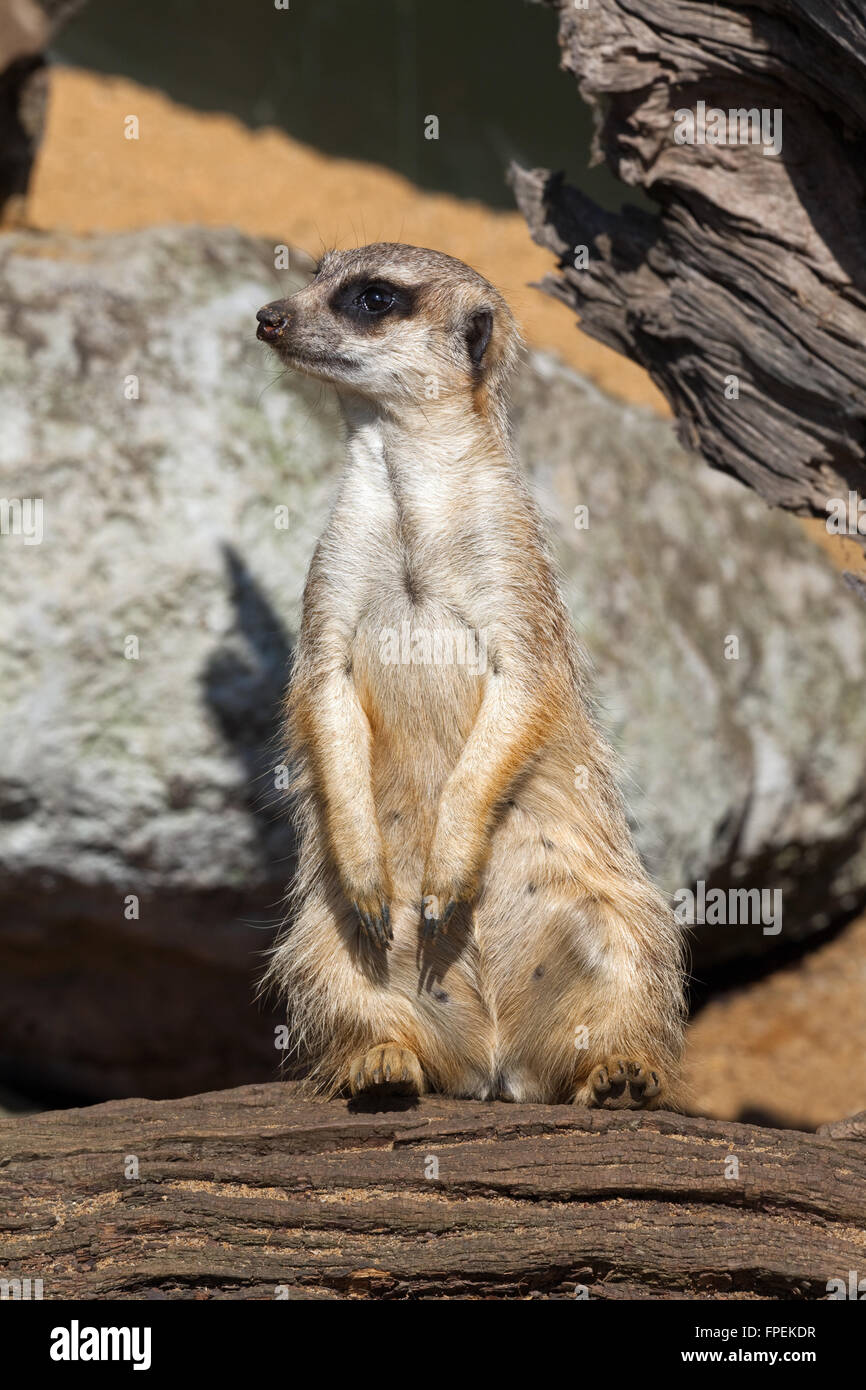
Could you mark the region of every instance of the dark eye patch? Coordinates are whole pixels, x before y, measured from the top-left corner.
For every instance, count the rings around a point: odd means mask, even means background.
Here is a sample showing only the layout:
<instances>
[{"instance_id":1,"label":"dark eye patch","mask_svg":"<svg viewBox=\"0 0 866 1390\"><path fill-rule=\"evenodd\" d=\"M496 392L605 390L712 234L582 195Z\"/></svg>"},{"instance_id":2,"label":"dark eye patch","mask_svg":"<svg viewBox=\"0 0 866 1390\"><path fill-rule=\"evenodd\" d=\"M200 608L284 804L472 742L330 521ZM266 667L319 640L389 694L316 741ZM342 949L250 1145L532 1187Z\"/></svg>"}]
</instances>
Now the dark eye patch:
<instances>
[{"instance_id":1,"label":"dark eye patch","mask_svg":"<svg viewBox=\"0 0 866 1390\"><path fill-rule=\"evenodd\" d=\"M356 277L337 288L329 302L333 311L349 319L360 328L374 328L385 319L391 317L407 318L415 311L416 291L385 280L367 277Z\"/></svg>"}]
</instances>

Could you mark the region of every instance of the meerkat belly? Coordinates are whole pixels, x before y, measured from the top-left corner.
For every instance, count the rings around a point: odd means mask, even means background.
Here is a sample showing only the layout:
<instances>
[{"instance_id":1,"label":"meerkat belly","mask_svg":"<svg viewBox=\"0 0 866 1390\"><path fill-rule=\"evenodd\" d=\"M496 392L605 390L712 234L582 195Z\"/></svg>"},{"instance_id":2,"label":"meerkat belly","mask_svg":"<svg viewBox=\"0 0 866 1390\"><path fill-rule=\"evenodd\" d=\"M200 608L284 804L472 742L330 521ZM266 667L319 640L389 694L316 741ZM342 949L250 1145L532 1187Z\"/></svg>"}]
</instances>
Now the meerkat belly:
<instances>
[{"instance_id":1,"label":"meerkat belly","mask_svg":"<svg viewBox=\"0 0 866 1390\"><path fill-rule=\"evenodd\" d=\"M439 1090L479 1097L494 1094L495 1027L483 997L470 912L465 912L419 954L423 877L443 784L458 761L483 699L486 654L467 624L456 619L450 604L428 600L422 605L391 584L387 573L381 577L379 591L357 624L351 650L351 676L371 729L371 783L393 894L390 905L393 940L387 959L387 976L362 982L372 1011L382 1010L392 1023L381 1028L409 1039L423 1057L427 1073Z\"/></svg>"},{"instance_id":2,"label":"meerkat belly","mask_svg":"<svg viewBox=\"0 0 866 1390\"><path fill-rule=\"evenodd\" d=\"M475 721L483 696L486 671L486 652L483 635L457 616L449 604L431 599L420 605L384 586L382 594L364 616L356 631L352 656L353 680L371 725L373 790L383 834L399 824L397 839L419 845L426 842L444 782L458 760Z\"/></svg>"},{"instance_id":3,"label":"meerkat belly","mask_svg":"<svg viewBox=\"0 0 866 1390\"><path fill-rule=\"evenodd\" d=\"M543 755L524 780L518 804L504 808L494 835L480 899L471 912L457 916L433 950L440 993L421 991L424 1008L437 1011L436 1027L441 1040L452 1025L454 1056L467 1053L467 1036L475 1038L476 1054L449 1077L449 1089L461 1095L541 1100L548 1094L546 1029L555 1023L559 1034L574 1008L573 981L581 963L574 942L575 891L570 875L568 838L561 823L573 809L573 792L560 775L559 758ZM421 882L443 785L456 764L475 723L484 692L488 658L482 633L454 617L456 604L404 601L384 584L381 596L359 624L353 646L352 675L372 730L372 781L378 819L398 897L395 920L407 928L391 957L392 981L418 1000L417 930ZM538 999L538 1028L526 1026L525 1001ZM551 822L557 826L554 840L547 837Z\"/></svg>"}]
</instances>

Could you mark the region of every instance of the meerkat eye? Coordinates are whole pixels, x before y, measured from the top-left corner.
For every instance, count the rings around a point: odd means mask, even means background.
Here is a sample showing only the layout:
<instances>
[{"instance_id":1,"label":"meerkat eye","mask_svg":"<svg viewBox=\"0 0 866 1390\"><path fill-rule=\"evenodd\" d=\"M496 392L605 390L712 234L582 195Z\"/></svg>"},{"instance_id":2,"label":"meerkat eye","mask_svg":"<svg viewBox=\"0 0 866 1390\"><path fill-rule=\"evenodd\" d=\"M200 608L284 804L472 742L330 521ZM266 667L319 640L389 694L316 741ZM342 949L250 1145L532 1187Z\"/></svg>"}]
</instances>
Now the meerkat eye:
<instances>
[{"instance_id":1,"label":"meerkat eye","mask_svg":"<svg viewBox=\"0 0 866 1390\"><path fill-rule=\"evenodd\" d=\"M391 291L383 286L374 284L367 287L356 297L355 304L368 314L380 315L385 313L392 308L395 302L395 297Z\"/></svg>"},{"instance_id":2,"label":"meerkat eye","mask_svg":"<svg viewBox=\"0 0 866 1390\"><path fill-rule=\"evenodd\" d=\"M333 312L350 320L358 330L375 332L388 315L404 318L411 316L415 307L417 290L413 287L397 285L385 279L370 279L365 275L358 275L346 281L334 291L329 300L329 305Z\"/></svg>"}]
</instances>

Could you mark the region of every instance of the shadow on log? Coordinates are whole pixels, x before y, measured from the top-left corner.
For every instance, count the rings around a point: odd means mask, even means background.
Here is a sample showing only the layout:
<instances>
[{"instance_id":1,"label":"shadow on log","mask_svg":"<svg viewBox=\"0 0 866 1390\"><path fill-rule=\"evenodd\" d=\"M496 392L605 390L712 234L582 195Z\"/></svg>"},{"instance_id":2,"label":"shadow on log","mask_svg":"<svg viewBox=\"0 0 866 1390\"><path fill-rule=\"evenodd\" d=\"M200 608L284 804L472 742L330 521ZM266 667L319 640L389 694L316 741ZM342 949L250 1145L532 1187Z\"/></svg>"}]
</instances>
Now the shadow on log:
<instances>
[{"instance_id":1,"label":"shadow on log","mask_svg":"<svg viewBox=\"0 0 866 1390\"><path fill-rule=\"evenodd\" d=\"M657 215L633 208L611 215L546 170L512 170L515 193L535 240L559 257L559 273L546 276L540 287L577 310L585 331L644 365L671 403L684 444L699 449L709 463L744 480L774 505L826 517L829 500L866 495L866 15L862 2L837 6L820 0L752 0L749 5L695 0L596 0L580 9L568 0L541 0L559 11L562 60L596 114L595 153L627 184L644 190L660 207ZM680 111L695 113L694 143L677 143L689 133Z\"/></svg>"},{"instance_id":2,"label":"shadow on log","mask_svg":"<svg viewBox=\"0 0 866 1390\"><path fill-rule=\"evenodd\" d=\"M0 1278L42 1280L44 1299L486 1298L741 1298L826 1299L828 1283L862 1267L866 1188L866 1115L826 1127L816 1135L669 1114L589 1111L572 1107L460 1102L432 1096L399 1109L354 1108L345 1102L308 1102L289 1084L270 1084L163 1102L128 1100L0 1122Z\"/></svg>"}]
</instances>

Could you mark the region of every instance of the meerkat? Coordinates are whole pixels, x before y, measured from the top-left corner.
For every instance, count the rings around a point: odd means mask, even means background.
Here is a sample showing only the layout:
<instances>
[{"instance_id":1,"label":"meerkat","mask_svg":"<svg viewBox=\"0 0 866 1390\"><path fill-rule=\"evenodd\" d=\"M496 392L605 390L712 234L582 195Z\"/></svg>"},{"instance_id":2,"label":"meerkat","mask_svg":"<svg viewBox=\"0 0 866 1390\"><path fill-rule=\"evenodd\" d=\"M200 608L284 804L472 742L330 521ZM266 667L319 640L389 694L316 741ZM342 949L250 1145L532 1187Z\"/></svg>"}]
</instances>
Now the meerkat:
<instances>
[{"instance_id":1,"label":"meerkat","mask_svg":"<svg viewBox=\"0 0 866 1390\"><path fill-rule=\"evenodd\" d=\"M678 1106L684 1011L680 928L640 864L617 788L613 757L597 727L587 692L586 666L557 580L539 516L515 459L508 422L508 387L522 345L504 297L468 265L434 250L384 243L325 254L309 286L258 311L258 335L286 364L336 387L347 426L346 463L329 518L310 563L286 708L287 743L294 770L299 862L286 930L275 947L266 978L285 998L294 1044L309 1066L309 1086L326 1095L389 1091L628 1108Z\"/></svg>"}]
</instances>

